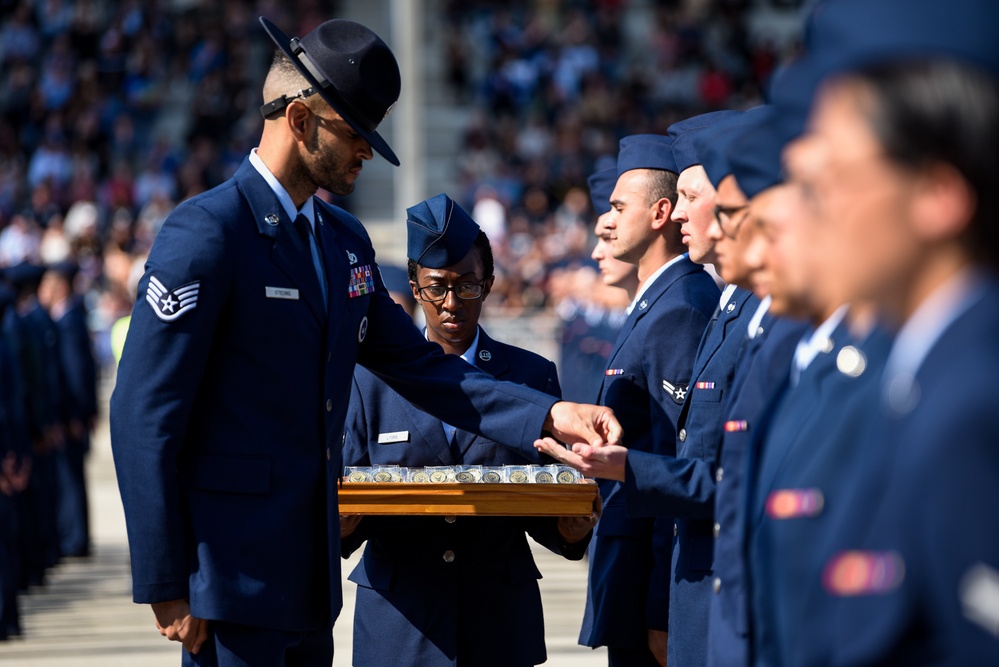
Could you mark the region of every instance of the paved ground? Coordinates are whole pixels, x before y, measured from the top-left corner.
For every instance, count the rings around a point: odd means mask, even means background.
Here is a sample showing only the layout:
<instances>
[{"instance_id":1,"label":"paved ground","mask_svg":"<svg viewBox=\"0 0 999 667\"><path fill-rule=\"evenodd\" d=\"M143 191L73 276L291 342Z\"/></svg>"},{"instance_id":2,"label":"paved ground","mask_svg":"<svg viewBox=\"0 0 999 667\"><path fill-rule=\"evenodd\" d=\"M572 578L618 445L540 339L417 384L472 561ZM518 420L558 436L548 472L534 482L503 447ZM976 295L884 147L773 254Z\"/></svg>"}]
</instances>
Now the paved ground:
<instances>
[{"instance_id":1,"label":"paved ground","mask_svg":"<svg viewBox=\"0 0 999 667\"><path fill-rule=\"evenodd\" d=\"M97 433L88 468L90 484L94 553L90 559L67 561L52 571L45 586L22 598L24 637L0 644L0 665L35 667L176 667L179 663L179 645L164 640L155 629L148 608L130 603L129 565L123 514L117 491L105 422ZM606 664L605 652L586 649L575 644L583 607L586 575L585 564L565 561L535 545L536 560L545 578L541 581L549 658L546 664L555 667L588 667ZM335 629L336 667L349 666L354 585L345 581L344 591L345 607ZM345 574L353 567L354 559L343 564Z\"/></svg>"}]
</instances>

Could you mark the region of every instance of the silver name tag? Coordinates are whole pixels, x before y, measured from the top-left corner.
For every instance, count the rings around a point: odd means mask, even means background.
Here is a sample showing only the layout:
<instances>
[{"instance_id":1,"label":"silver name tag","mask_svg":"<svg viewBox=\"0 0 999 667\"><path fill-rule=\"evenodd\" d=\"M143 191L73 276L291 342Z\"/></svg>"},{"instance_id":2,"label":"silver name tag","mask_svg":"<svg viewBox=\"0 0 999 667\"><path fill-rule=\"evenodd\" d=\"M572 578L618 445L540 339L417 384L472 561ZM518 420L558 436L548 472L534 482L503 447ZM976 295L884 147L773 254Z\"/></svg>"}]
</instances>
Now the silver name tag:
<instances>
[{"instance_id":1,"label":"silver name tag","mask_svg":"<svg viewBox=\"0 0 999 667\"><path fill-rule=\"evenodd\" d=\"M299 290L294 288L276 287L267 286L265 289L265 294L267 298L281 299L298 300L299 298Z\"/></svg>"},{"instance_id":2,"label":"silver name tag","mask_svg":"<svg viewBox=\"0 0 999 667\"><path fill-rule=\"evenodd\" d=\"M388 444L409 441L409 431L399 431L397 432L379 433L377 440L378 444Z\"/></svg>"}]
</instances>

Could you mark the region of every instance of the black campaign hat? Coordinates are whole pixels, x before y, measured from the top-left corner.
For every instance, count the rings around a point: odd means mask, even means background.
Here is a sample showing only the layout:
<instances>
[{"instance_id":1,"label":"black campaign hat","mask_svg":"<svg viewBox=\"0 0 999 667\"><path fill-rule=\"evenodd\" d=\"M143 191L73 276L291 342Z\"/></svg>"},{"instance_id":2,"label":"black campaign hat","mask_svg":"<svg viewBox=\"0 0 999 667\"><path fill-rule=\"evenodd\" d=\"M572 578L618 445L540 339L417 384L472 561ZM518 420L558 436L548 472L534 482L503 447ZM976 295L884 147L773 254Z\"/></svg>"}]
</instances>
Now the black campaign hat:
<instances>
[{"instance_id":1,"label":"black campaign hat","mask_svg":"<svg viewBox=\"0 0 999 667\"><path fill-rule=\"evenodd\" d=\"M333 109L384 158L394 165L399 166L399 160L383 138L376 131L377 126L388 114L398 99L401 87L401 79L397 61L388 46L370 29L353 21L337 19L326 21L301 38L290 38L265 17L260 17L260 23L280 50L285 53L311 86L312 91L304 91L303 98L317 91ZM261 113L266 117L286 106L296 96L285 95L262 106Z\"/></svg>"}]
</instances>

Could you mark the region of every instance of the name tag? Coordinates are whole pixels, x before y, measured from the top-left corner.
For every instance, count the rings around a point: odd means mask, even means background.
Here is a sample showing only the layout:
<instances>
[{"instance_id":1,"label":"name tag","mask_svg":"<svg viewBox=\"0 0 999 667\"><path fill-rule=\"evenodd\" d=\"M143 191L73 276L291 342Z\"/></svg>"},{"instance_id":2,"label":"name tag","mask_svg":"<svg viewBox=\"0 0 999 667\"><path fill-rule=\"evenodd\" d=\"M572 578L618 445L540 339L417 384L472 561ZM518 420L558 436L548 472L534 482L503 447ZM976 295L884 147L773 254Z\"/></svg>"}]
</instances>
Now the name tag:
<instances>
[{"instance_id":1,"label":"name tag","mask_svg":"<svg viewBox=\"0 0 999 667\"><path fill-rule=\"evenodd\" d=\"M378 444L389 444L409 441L409 431L399 431L397 432L379 433L377 440Z\"/></svg>"},{"instance_id":2,"label":"name tag","mask_svg":"<svg viewBox=\"0 0 999 667\"><path fill-rule=\"evenodd\" d=\"M299 298L299 290L294 288L276 287L267 286L265 289L265 294L267 298L281 299L298 300Z\"/></svg>"}]
</instances>

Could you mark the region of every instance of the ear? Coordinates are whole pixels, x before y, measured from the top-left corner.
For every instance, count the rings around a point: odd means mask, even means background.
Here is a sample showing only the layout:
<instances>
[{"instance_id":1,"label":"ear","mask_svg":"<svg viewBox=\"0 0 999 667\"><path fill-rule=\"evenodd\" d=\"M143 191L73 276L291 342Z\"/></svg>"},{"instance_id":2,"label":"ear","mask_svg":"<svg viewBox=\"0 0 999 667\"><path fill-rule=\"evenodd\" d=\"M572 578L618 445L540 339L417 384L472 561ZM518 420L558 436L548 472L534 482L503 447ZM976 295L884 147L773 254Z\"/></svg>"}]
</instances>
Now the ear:
<instances>
[{"instance_id":1,"label":"ear","mask_svg":"<svg viewBox=\"0 0 999 667\"><path fill-rule=\"evenodd\" d=\"M417 282L410 280L409 284L411 288L414 299L418 302L421 302L422 300L419 293L419 287Z\"/></svg>"},{"instance_id":2,"label":"ear","mask_svg":"<svg viewBox=\"0 0 999 667\"><path fill-rule=\"evenodd\" d=\"M672 202L666 198L662 198L653 204L653 212L654 218L652 224L652 228L656 230L661 230L668 224L676 224L670 219L674 208Z\"/></svg>"},{"instance_id":3,"label":"ear","mask_svg":"<svg viewBox=\"0 0 999 667\"><path fill-rule=\"evenodd\" d=\"M969 183L953 166L940 162L923 168L915 182L910 207L914 229L921 239L934 244L958 240L966 231L970 225L977 206L977 196Z\"/></svg>"},{"instance_id":4,"label":"ear","mask_svg":"<svg viewBox=\"0 0 999 667\"><path fill-rule=\"evenodd\" d=\"M306 105L300 101L294 101L285 108L285 117L292 134L297 141L303 141L308 135L308 127L312 114Z\"/></svg>"},{"instance_id":5,"label":"ear","mask_svg":"<svg viewBox=\"0 0 999 667\"><path fill-rule=\"evenodd\" d=\"M492 276L484 281L484 286L482 298L483 302L490 293L495 281L495 276Z\"/></svg>"}]
</instances>

